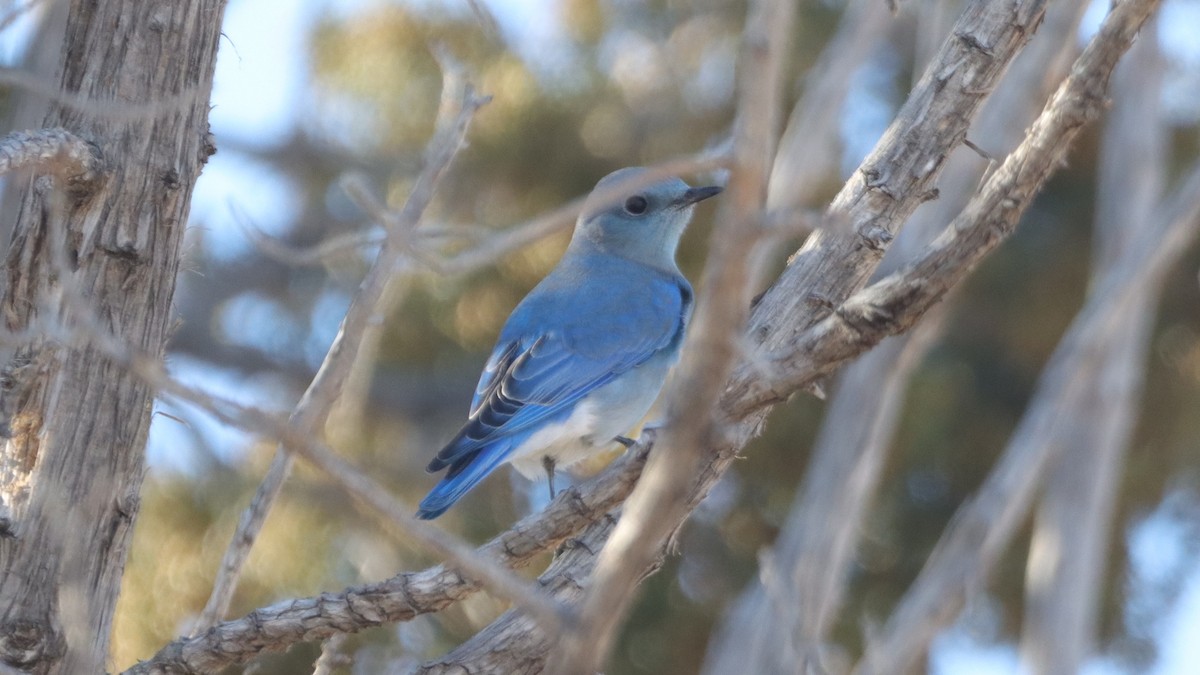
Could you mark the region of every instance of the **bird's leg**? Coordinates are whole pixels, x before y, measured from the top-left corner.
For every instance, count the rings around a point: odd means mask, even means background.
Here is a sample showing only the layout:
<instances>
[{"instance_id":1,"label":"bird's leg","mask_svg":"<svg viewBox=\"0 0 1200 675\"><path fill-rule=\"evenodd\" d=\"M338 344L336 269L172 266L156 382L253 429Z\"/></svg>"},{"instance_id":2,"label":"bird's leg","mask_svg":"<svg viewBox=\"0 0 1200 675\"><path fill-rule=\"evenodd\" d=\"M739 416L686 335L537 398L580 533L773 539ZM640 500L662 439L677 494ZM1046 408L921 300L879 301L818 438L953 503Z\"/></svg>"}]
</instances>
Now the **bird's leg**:
<instances>
[{"instance_id":1,"label":"bird's leg","mask_svg":"<svg viewBox=\"0 0 1200 675\"><path fill-rule=\"evenodd\" d=\"M623 436L616 436L613 440L623 446L627 449L631 447L636 444L636 440Z\"/></svg>"},{"instance_id":2,"label":"bird's leg","mask_svg":"<svg viewBox=\"0 0 1200 675\"><path fill-rule=\"evenodd\" d=\"M547 474L549 489L549 497L552 502L556 495L554 484L555 474L555 460L551 457L547 455L542 457L542 464Z\"/></svg>"}]
</instances>

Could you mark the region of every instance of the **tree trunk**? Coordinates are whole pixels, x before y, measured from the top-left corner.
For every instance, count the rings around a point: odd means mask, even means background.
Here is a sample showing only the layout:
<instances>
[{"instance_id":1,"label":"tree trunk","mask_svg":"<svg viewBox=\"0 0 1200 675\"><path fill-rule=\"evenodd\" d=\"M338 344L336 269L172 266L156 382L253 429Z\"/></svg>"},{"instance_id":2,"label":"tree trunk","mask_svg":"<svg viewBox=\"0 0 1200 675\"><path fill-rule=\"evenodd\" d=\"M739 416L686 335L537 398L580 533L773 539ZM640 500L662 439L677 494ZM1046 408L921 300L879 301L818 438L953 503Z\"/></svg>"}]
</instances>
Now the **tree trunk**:
<instances>
[{"instance_id":1,"label":"tree trunk","mask_svg":"<svg viewBox=\"0 0 1200 675\"><path fill-rule=\"evenodd\" d=\"M8 330L29 332L0 379L0 407L7 437L0 463L0 490L11 525L0 541L0 661L36 673L92 673L104 670L111 624L144 469L144 448L154 394L74 334L107 332L139 351L159 357L164 351L185 223L194 182L214 147L209 136L207 113L224 0L72 0L68 22L61 75L62 100L49 113L45 127L62 127L95 145L103 166L97 178L88 182L36 179L28 182L8 258L7 285L2 306ZM65 325L54 338L34 334L43 327Z\"/></svg>"}]
</instances>

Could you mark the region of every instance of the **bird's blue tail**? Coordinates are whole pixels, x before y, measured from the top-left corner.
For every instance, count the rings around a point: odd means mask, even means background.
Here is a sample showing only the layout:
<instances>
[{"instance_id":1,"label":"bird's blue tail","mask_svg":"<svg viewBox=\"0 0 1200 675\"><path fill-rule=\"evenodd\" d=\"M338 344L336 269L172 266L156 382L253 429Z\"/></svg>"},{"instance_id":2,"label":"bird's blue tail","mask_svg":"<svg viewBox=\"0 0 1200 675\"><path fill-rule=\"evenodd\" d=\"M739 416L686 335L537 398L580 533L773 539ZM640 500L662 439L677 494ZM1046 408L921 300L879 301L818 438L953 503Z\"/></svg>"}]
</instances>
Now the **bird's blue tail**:
<instances>
[{"instance_id":1,"label":"bird's blue tail","mask_svg":"<svg viewBox=\"0 0 1200 675\"><path fill-rule=\"evenodd\" d=\"M477 454L465 460L464 466L451 465L449 472L420 503L416 514L418 518L428 520L436 518L442 514L467 492L475 486L507 459L513 445L510 438L481 449Z\"/></svg>"}]
</instances>

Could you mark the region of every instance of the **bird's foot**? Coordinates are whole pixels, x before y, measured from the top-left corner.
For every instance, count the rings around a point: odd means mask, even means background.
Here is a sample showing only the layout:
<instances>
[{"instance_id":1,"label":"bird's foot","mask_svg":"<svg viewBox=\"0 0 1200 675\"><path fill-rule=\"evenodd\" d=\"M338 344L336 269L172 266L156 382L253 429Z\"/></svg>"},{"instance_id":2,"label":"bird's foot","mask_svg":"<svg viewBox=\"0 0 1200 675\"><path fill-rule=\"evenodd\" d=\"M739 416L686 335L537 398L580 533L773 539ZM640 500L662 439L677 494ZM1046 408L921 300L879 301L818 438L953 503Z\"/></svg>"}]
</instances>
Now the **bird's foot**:
<instances>
[{"instance_id":1,"label":"bird's foot","mask_svg":"<svg viewBox=\"0 0 1200 675\"><path fill-rule=\"evenodd\" d=\"M596 553L586 542L579 538L572 537L565 540L557 547L553 556L556 560L569 550L583 548L590 556L595 557Z\"/></svg>"},{"instance_id":2,"label":"bird's foot","mask_svg":"<svg viewBox=\"0 0 1200 675\"><path fill-rule=\"evenodd\" d=\"M556 495L554 481L555 483L555 468L556 464L554 459L549 456L544 456L542 459L542 465L547 474L550 500L553 501Z\"/></svg>"}]
</instances>

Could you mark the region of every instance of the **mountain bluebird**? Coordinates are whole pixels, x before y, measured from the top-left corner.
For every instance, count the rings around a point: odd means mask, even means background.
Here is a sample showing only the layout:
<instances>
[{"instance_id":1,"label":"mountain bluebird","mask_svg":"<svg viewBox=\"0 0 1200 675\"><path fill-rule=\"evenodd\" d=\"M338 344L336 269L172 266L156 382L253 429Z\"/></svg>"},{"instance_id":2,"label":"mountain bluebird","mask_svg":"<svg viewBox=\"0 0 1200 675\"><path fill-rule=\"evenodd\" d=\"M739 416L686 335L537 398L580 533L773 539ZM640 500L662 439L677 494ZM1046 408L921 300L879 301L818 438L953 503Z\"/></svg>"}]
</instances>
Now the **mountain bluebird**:
<instances>
[{"instance_id":1,"label":"mountain bluebird","mask_svg":"<svg viewBox=\"0 0 1200 675\"><path fill-rule=\"evenodd\" d=\"M509 318L478 382L466 425L428 465L427 471L449 470L419 506L418 517L430 520L440 515L502 463L509 462L531 480L546 472L553 496L554 467L566 467L613 443L631 444L624 436L648 413L677 357L692 307L692 289L675 264L675 251L696 203L721 192L719 186L692 188L676 177L622 191L620 185L632 185L646 169L626 167L603 178L586 201L565 254L557 266L519 304Z\"/></svg>"}]
</instances>

